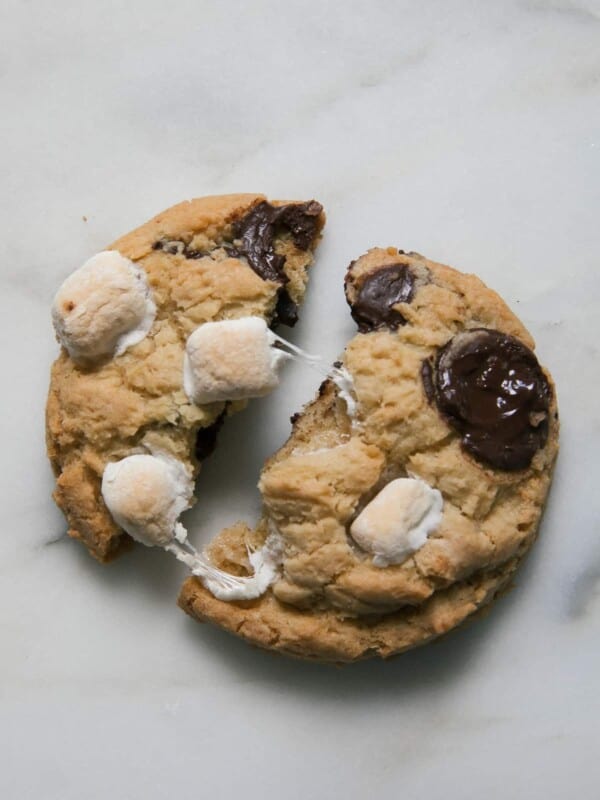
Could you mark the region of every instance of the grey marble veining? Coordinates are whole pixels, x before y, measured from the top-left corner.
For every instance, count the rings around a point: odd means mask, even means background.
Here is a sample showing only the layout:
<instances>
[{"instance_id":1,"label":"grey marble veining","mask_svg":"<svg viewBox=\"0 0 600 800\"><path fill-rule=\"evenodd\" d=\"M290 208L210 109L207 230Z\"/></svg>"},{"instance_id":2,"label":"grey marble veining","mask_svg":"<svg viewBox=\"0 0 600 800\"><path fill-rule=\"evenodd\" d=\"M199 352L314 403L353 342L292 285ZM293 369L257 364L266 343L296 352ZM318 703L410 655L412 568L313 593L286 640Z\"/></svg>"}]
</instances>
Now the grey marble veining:
<instances>
[{"instance_id":1,"label":"grey marble veining","mask_svg":"<svg viewBox=\"0 0 600 800\"><path fill-rule=\"evenodd\" d=\"M600 4L594 0L406 2L213 2L191 0L84 3L5 0L0 11L0 188L3 371L0 584L1 797L9 800L195 797L380 798L445 800L597 798L600 670L600 495L598 491L600 283ZM476 273L504 296L530 329L557 382L562 426L561 454L539 541L517 576L515 587L488 615L436 644L391 661L337 669L276 658L185 618L174 603L185 570L162 553L140 548L107 569L65 537L64 520L49 499L53 481L45 458L43 413L49 366L57 351L49 320L50 299L61 280L95 251L166 206L192 195L259 190L278 197L318 197L329 219L303 316L292 340L333 360L353 331L340 285L347 263L371 245L397 245ZM314 373L299 365L286 370L280 390L231 420L197 484L200 501L187 519L195 542L207 541L223 524L258 513L256 482L261 463L287 437L289 415L313 395Z\"/></svg>"}]
</instances>

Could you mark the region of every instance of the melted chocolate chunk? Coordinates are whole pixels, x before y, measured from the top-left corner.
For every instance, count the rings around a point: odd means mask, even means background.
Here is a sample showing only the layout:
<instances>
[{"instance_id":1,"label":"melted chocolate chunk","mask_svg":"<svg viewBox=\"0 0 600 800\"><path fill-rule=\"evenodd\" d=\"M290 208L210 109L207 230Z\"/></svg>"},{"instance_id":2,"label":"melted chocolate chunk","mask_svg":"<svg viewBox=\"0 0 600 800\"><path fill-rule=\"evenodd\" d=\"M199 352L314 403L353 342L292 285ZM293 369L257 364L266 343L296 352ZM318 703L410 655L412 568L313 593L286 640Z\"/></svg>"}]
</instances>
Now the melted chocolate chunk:
<instances>
[{"instance_id":1,"label":"melted chocolate chunk","mask_svg":"<svg viewBox=\"0 0 600 800\"><path fill-rule=\"evenodd\" d=\"M477 459L495 468L512 471L527 468L537 450L545 445L548 433L548 413L551 396L551 389L534 353L516 338L494 330L477 329L456 335L438 353L433 384L435 402L449 424L461 434L463 447Z\"/></svg>"},{"instance_id":2,"label":"melted chocolate chunk","mask_svg":"<svg viewBox=\"0 0 600 800\"><path fill-rule=\"evenodd\" d=\"M211 455L215 449L218 435L226 416L227 412L225 407L223 411L210 426L198 429L195 446L195 454L198 461L203 461Z\"/></svg>"},{"instance_id":3,"label":"melted chocolate chunk","mask_svg":"<svg viewBox=\"0 0 600 800\"><path fill-rule=\"evenodd\" d=\"M235 238L241 240L240 244L225 243L221 245L230 257L237 258L245 257L251 267L261 278L281 284L278 295L273 324L282 323L291 327L298 321L298 307L285 287L288 279L283 270L285 263L285 257L275 252L274 246L276 237L283 231L289 231L296 247L305 250L310 247L317 233L322 206L316 201L275 207L264 201L256 206L247 214L232 225ZM193 249L183 241L162 239L155 242L151 247L155 250L161 250L172 255L179 254L188 259L201 259L211 253Z\"/></svg>"},{"instance_id":4,"label":"melted chocolate chunk","mask_svg":"<svg viewBox=\"0 0 600 800\"><path fill-rule=\"evenodd\" d=\"M294 326L298 320L298 306L290 297L286 288L282 287L278 293L275 315L273 325L280 323L290 327Z\"/></svg>"},{"instance_id":5,"label":"melted chocolate chunk","mask_svg":"<svg viewBox=\"0 0 600 800\"><path fill-rule=\"evenodd\" d=\"M387 327L394 330L406 322L402 314L393 308L395 304L410 302L413 296L415 277L407 264L394 264L388 266L384 266L367 276L361 286L356 299L351 305L351 312L353 319L357 322L359 331L363 333Z\"/></svg>"},{"instance_id":6,"label":"melted chocolate chunk","mask_svg":"<svg viewBox=\"0 0 600 800\"><path fill-rule=\"evenodd\" d=\"M228 253L235 257L245 256L253 270L263 279L281 283L282 287L279 291L273 324L282 323L291 327L298 321L298 307L284 287L288 279L283 270L285 263L285 257L275 252L274 244L277 234L283 230L289 230L296 247L306 250L311 246L317 232L322 206L315 201L299 204L293 204L277 207L263 201L233 225L234 235L242 244L226 246Z\"/></svg>"},{"instance_id":7,"label":"melted chocolate chunk","mask_svg":"<svg viewBox=\"0 0 600 800\"><path fill-rule=\"evenodd\" d=\"M316 234L319 218L322 212L322 205L313 200L302 204L292 204L281 207L275 209L276 212L280 212L277 224L282 226L290 231L293 240L296 247L302 250L308 250L312 244Z\"/></svg>"},{"instance_id":8,"label":"melted chocolate chunk","mask_svg":"<svg viewBox=\"0 0 600 800\"><path fill-rule=\"evenodd\" d=\"M274 247L274 240L279 231L287 229L291 234L295 245L301 249L307 249L315 238L322 207L317 201L274 207L264 200L233 225L234 236L241 241L241 245L237 250L245 256L252 268L262 279L285 283L287 279L283 272L285 257L276 253Z\"/></svg>"}]
</instances>

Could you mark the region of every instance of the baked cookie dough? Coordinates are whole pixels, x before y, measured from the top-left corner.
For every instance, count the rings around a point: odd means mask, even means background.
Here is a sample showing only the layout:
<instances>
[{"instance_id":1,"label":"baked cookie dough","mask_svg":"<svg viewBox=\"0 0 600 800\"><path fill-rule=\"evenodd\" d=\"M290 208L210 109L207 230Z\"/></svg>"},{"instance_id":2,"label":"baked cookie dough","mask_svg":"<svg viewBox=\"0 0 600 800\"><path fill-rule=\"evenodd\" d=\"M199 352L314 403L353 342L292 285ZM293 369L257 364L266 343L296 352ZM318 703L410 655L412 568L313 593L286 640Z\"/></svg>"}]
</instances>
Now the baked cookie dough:
<instances>
[{"instance_id":1,"label":"baked cookie dough","mask_svg":"<svg viewBox=\"0 0 600 800\"><path fill-rule=\"evenodd\" d=\"M265 510L255 530L240 522L219 534L209 547L209 559L217 567L242 576L252 572L247 556L266 541L279 541L279 565L262 596L242 602L220 601L197 578L189 578L182 587L178 604L195 619L212 622L258 646L299 657L329 661L351 661L377 655L387 657L425 643L451 630L491 601L508 585L516 568L534 540L551 479L558 446L558 418L555 392L550 374L536 361L532 337L500 298L476 277L394 248L371 250L349 266L344 289L359 332L347 345L339 370L347 376L344 392L331 380L324 381L315 400L294 416L290 440L264 465L259 484Z\"/></svg>"},{"instance_id":2,"label":"baked cookie dough","mask_svg":"<svg viewBox=\"0 0 600 800\"><path fill-rule=\"evenodd\" d=\"M107 562L132 541L109 512L102 496L102 478L108 464L113 465L107 482L117 518L125 520L136 514L131 530L135 532L144 520L161 530L192 502L193 481L204 458L210 453L223 418L246 405L248 397L266 393L277 382L269 372L267 384L252 383L248 391L227 392L228 371L215 355L212 394L197 395L194 381L188 395L184 386L184 352L192 334L211 324L250 318L254 337L259 344L270 334L264 323L294 325L303 298L315 247L325 221L321 205L316 202L268 202L263 195L243 194L200 198L174 206L112 244L69 277L58 291L53 306L53 321L62 349L52 368L47 408L47 450L56 478L55 500L67 517L69 535L82 541L97 559ZM130 473L139 486L156 487L155 506L167 486L176 493L159 508L138 500L135 510L117 482ZM139 457L118 471L114 465L132 456ZM198 354L190 344L186 355L192 358ZM247 336L247 326L237 336Z\"/></svg>"}]
</instances>

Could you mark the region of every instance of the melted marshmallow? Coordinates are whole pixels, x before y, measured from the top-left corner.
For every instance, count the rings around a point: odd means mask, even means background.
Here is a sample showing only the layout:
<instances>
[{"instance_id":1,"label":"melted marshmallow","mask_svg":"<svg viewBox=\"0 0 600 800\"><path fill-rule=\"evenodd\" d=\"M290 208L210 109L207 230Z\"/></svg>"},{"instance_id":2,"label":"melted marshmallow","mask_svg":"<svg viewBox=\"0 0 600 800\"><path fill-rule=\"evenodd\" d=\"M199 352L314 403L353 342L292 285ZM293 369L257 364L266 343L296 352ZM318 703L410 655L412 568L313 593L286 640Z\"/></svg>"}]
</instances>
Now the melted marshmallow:
<instances>
[{"instance_id":1,"label":"melted marshmallow","mask_svg":"<svg viewBox=\"0 0 600 800\"><path fill-rule=\"evenodd\" d=\"M353 379L349 371L344 367L333 367L330 373L330 377L332 381L338 388L338 396L345 402L347 415L352 420L353 426L357 412L357 402L353 395L354 389L354 384Z\"/></svg>"},{"instance_id":2,"label":"melted marshmallow","mask_svg":"<svg viewBox=\"0 0 600 800\"><path fill-rule=\"evenodd\" d=\"M257 316L238 319L204 323L188 337L184 359L184 388L189 398L197 404L265 396L279 384L278 368L290 355L272 346L279 338L269 330L265 321Z\"/></svg>"},{"instance_id":3,"label":"melted marshmallow","mask_svg":"<svg viewBox=\"0 0 600 800\"><path fill-rule=\"evenodd\" d=\"M66 279L55 296L52 309L52 320L58 339L75 362L81 365L88 365L102 358L120 355L147 335L155 318L156 308L143 270L117 251L103 251L92 257Z\"/></svg>"},{"instance_id":4,"label":"melted marshmallow","mask_svg":"<svg viewBox=\"0 0 600 800\"><path fill-rule=\"evenodd\" d=\"M165 546L175 539L182 541L188 535L179 521L180 514L190 506L193 493L193 482L183 464L170 456L162 455L136 454L106 465L102 481L102 493L104 501L116 523L137 541L147 546Z\"/></svg>"},{"instance_id":5,"label":"melted marshmallow","mask_svg":"<svg viewBox=\"0 0 600 800\"><path fill-rule=\"evenodd\" d=\"M282 560L283 547L281 538L278 534L270 533L263 546L256 550L248 550L248 557L253 570L253 575L246 577L235 576L213 566L208 558L202 554L194 553L187 553L180 548L172 546L167 547L177 558L188 566L191 571L216 598L225 601L234 601L255 599L262 595L277 578Z\"/></svg>"},{"instance_id":6,"label":"melted marshmallow","mask_svg":"<svg viewBox=\"0 0 600 800\"><path fill-rule=\"evenodd\" d=\"M279 380L278 370L282 362L290 358L296 358L304 362L335 383L338 388L338 396L345 402L347 414L356 425L357 403L353 395L354 385L351 374L345 367L333 367L327 372L318 364L320 357L309 354L271 331L264 320L258 317L246 317L239 319L205 323L197 328L188 338L184 357L183 374L184 390L191 401L199 405L212 402L251 398L264 396L278 386Z\"/></svg>"},{"instance_id":7,"label":"melted marshmallow","mask_svg":"<svg viewBox=\"0 0 600 800\"><path fill-rule=\"evenodd\" d=\"M392 481L384 487L356 518L350 527L350 534L360 547L373 555L373 565L380 567L401 563L410 555L423 546L429 536L438 526L442 517L443 501L441 493L419 478L401 478Z\"/></svg>"},{"instance_id":8,"label":"melted marshmallow","mask_svg":"<svg viewBox=\"0 0 600 800\"><path fill-rule=\"evenodd\" d=\"M248 577L234 576L214 566L205 555L196 551L188 541L186 529L179 520L181 513L190 507L193 494L193 482L182 463L167 454L133 454L119 461L107 464L103 473L102 492L105 503L115 522L137 541L147 546L160 546L184 562L216 598L227 601L253 599L262 595L278 576L282 553L282 539L277 533L271 533L261 548L247 553L254 573Z\"/></svg>"}]
</instances>

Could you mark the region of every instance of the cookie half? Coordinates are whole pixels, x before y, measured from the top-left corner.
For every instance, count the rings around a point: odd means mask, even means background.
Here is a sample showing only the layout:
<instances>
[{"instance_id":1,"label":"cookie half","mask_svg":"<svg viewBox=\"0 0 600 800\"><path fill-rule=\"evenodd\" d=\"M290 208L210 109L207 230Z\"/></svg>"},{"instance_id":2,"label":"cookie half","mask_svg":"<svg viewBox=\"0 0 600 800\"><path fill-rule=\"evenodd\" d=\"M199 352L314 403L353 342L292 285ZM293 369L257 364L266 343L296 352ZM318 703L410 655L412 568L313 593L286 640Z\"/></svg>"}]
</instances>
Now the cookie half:
<instances>
[{"instance_id":1,"label":"cookie half","mask_svg":"<svg viewBox=\"0 0 600 800\"><path fill-rule=\"evenodd\" d=\"M246 400L212 400L198 404L184 391L184 353L189 336L206 323L252 317L270 324L294 325L304 295L313 256L325 219L319 202L269 202L263 195L242 194L200 198L174 206L112 244L64 282L55 299L53 313L55 327L63 348L53 366L47 406L47 450L56 478L55 500L66 516L71 536L82 541L96 558L104 562L114 557L131 541L109 514L100 490L105 466L136 453L155 452L177 461L193 481L203 459L211 452L223 417L245 406Z\"/></svg>"},{"instance_id":2,"label":"cookie half","mask_svg":"<svg viewBox=\"0 0 600 800\"><path fill-rule=\"evenodd\" d=\"M376 248L349 265L345 294L360 332L347 345L339 371L345 381L324 381L315 400L294 417L290 440L264 465L259 484L263 499L263 517L254 531L242 522L222 532L208 549L214 565L240 575L249 574L248 551L277 536L282 556L276 578L260 598L243 603L218 600L194 577L182 586L178 604L194 618L213 622L259 646L296 656L329 661L351 661L375 655L386 657L422 644L451 630L492 600L508 585L516 568L534 540L551 479L558 446L558 416L552 377L537 361L531 336L499 296L474 276L393 248Z\"/></svg>"}]
</instances>

